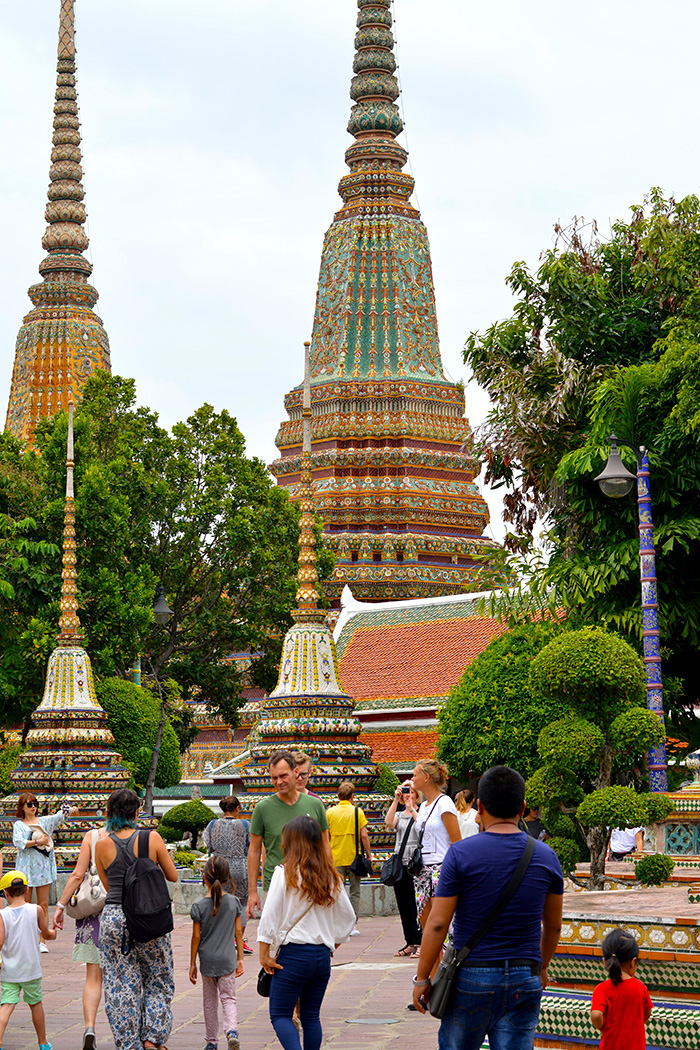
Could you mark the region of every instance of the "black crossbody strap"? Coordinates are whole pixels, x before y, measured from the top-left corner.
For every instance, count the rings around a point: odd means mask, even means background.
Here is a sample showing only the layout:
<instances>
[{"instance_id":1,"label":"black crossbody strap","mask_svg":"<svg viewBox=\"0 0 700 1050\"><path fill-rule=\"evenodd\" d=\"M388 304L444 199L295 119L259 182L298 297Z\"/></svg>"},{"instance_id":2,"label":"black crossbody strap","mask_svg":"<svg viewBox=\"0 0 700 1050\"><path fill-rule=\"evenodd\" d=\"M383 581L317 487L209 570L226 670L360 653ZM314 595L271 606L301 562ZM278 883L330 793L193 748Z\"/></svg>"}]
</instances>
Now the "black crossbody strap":
<instances>
[{"instance_id":1,"label":"black crossbody strap","mask_svg":"<svg viewBox=\"0 0 700 1050\"><path fill-rule=\"evenodd\" d=\"M418 848L422 848L422 844L424 836L425 829L435 807L443 796L439 795L431 807L427 814L426 818L421 827L417 844Z\"/></svg>"},{"instance_id":2,"label":"black crossbody strap","mask_svg":"<svg viewBox=\"0 0 700 1050\"><path fill-rule=\"evenodd\" d=\"M356 856L359 852L359 820L358 807L356 806L354 807L355 827L355 836Z\"/></svg>"},{"instance_id":3,"label":"black crossbody strap","mask_svg":"<svg viewBox=\"0 0 700 1050\"><path fill-rule=\"evenodd\" d=\"M401 860L406 848L407 844L412 828L413 821L412 816L407 825L406 831L401 842L397 855L400 861Z\"/></svg>"},{"instance_id":4,"label":"black crossbody strap","mask_svg":"<svg viewBox=\"0 0 700 1050\"><path fill-rule=\"evenodd\" d=\"M488 914L482 921L458 955L456 961L457 966L466 959L474 948L490 930L496 922L513 896L524 876L529 865L535 850L535 839L528 835L523 852L518 864L501 896Z\"/></svg>"}]
</instances>

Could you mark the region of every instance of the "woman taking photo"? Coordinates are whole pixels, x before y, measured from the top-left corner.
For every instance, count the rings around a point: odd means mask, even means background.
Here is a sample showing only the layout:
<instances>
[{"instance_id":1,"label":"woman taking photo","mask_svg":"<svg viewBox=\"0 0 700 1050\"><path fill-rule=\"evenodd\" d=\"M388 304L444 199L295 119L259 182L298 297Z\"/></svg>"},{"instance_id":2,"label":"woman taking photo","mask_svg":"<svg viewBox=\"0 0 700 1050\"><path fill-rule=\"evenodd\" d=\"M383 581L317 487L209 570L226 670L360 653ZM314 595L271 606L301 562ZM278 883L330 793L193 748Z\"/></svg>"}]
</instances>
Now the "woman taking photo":
<instances>
[{"instance_id":1,"label":"woman taking photo","mask_svg":"<svg viewBox=\"0 0 700 1050\"><path fill-rule=\"evenodd\" d=\"M130 789L119 789L108 798L106 830L109 836L97 843L95 853L97 870L107 893L100 921L99 946L104 985L105 1009L116 1046L121 1050L163 1050L172 1028L172 1001L174 994L174 983L171 941L169 934L144 942L133 942L128 954L122 953L122 941L126 928L125 916L121 906L123 881L126 871L137 855L139 797ZM177 872L160 835L151 830L148 841L148 857L161 868L166 880L177 882Z\"/></svg>"},{"instance_id":2,"label":"woman taking photo","mask_svg":"<svg viewBox=\"0 0 700 1050\"><path fill-rule=\"evenodd\" d=\"M293 1021L294 1006L299 1000L299 1015L304 1037L304 1050L319 1050L322 1039L320 1009L330 976L331 955L338 945L349 938L355 924L355 914L349 899L342 889L342 880L330 860L318 822L309 816L297 816L287 824L282 832L283 864L275 868L266 897L257 932L261 965L272 978L270 994L270 1018L283 1050L301 1050L300 1035Z\"/></svg>"},{"instance_id":3,"label":"woman taking photo","mask_svg":"<svg viewBox=\"0 0 700 1050\"><path fill-rule=\"evenodd\" d=\"M238 898L243 908L242 917L243 928L245 932L248 885L247 857L250 840L250 826L248 821L240 818L240 802L234 794L222 798L218 804L224 816L210 822L204 830L202 839L210 855L220 856L227 862L230 872L229 892ZM244 950L249 954L251 950L244 943Z\"/></svg>"},{"instance_id":4,"label":"woman taking photo","mask_svg":"<svg viewBox=\"0 0 700 1050\"><path fill-rule=\"evenodd\" d=\"M95 1031L97 1013L102 995L102 972L100 964L99 943L100 913L75 920L75 941L72 953L72 961L86 964L86 974L82 996L82 1004L85 1026L82 1050L94 1050L96 1038ZM93 849L96 849L97 842L108 837L105 828L90 830L84 836L76 865L66 884L60 899L57 903L52 924L53 929L63 929L65 907L73 895L77 893L85 875L91 865Z\"/></svg>"},{"instance_id":5,"label":"woman taking photo","mask_svg":"<svg viewBox=\"0 0 700 1050\"><path fill-rule=\"evenodd\" d=\"M397 957L410 957L418 951L421 937L418 926L416 900L413 879L406 866L417 845L418 837L415 824L418 814L419 799L410 781L396 787L394 798L384 818L386 826L396 831L394 853L398 853L406 835L407 828L411 828L401 857L403 868L401 879L393 887L401 921L405 940L405 945L393 954Z\"/></svg>"},{"instance_id":6,"label":"woman taking photo","mask_svg":"<svg viewBox=\"0 0 700 1050\"><path fill-rule=\"evenodd\" d=\"M22 792L18 799L16 814L18 818L13 825L13 843L17 850L15 869L26 875L29 891L35 888L37 904L43 909L48 926L48 904L50 885L58 878L52 834L64 821L66 816L78 813L77 809L72 809L64 802L62 809L52 815L38 816L38 801L32 792ZM40 951L45 953L50 951L41 938ZM27 895L31 899L31 891Z\"/></svg>"},{"instance_id":7,"label":"woman taking photo","mask_svg":"<svg viewBox=\"0 0 700 1050\"><path fill-rule=\"evenodd\" d=\"M418 834L422 833L421 854L423 866L419 874L414 876L417 909L422 929L424 929L429 916L440 873L441 864L451 844L462 840L455 805L444 791L447 781L447 767L434 760L421 760L416 764L412 779L414 790L422 792L425 798L418 811L416 822Z\"/></svg>"}]
</instances>

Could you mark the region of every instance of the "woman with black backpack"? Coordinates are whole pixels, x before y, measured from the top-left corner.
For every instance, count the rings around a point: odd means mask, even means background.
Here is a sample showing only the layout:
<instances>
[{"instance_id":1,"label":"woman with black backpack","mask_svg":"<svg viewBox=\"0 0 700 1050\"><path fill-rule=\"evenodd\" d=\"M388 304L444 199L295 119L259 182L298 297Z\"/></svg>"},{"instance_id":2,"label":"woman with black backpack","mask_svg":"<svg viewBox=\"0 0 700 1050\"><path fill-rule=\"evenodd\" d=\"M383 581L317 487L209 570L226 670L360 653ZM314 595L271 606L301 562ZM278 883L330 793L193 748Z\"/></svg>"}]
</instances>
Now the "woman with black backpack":
<instances>
[{"instance_id":1,"label":"woman with black backpack","mask_svg":"<svg viewBox=\"0 0 700 1050\"><path fill-rule=\"evenodd\" d=\"M155 831L138 831L136 822L141 800L132 790L119 789L108 798L106 830L110 836L96 844L95 855L96 866L107 893L100 924L99 944L104 983L105 1008L115 1043L121 1050L167 1050L165 1043L172 1029L172 1001L174 994L174 977L170 932L173 927L172 912L165 880L177 882L177 872L161 836Z\"/></svg>"}]
</instances>

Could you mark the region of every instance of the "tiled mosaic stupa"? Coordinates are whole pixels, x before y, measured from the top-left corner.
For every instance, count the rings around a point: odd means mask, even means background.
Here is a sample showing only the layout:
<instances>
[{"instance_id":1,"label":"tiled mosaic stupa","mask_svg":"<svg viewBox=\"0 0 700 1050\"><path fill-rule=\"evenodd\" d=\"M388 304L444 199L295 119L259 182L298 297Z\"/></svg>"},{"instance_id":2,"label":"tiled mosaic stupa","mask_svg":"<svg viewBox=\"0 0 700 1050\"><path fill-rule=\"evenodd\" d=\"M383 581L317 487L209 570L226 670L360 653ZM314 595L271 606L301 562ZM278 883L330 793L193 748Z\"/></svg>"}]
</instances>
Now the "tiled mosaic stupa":
<instances>
[{"instance_id":1,"label":"tiled mosaic stupa","mask_svg":"<svg viewBox=\"0 0 700 1050\"><path fill-rule=\"evenodd\" d=\"M484 568L474 557L488 552L489 541L481 538L489 513L473 478L480 468L470 451L471 430L465 416L463 387L445 379L440 356L430 251L426 229L410 200L415 180L404 171L408 151L396 140L404 127L395 101L399 93L393 49L391 0L359 0L351 96L354 101L347 130L355 137L344 157L351 171L340 180L339 190L343 203L326 235L322 255L311 349L312 419L312 469L316 506L338 561L327 592L336 604L345 583L357 598L367 600L404 599L479 590L488 584ZM270 468L295 499L301 490L302 392L298 386L284 399L288 415L275 440L281 455Z\"/></svg>"},{"instance_id":2,"label":"tiled mosaic stupa","mask_svg":"<svg viewBox=\"0 0 700 1050\"><path fill-rule=\"evenodd\" d=\"M359 792L370 790L377 777L377 767L372 763L370 748L356 741L362 725L353 715L354 701L343 689L339 677L335 644L323 610L318 608L318 599L314 525L314 494L310 459L311 421L309 370L309 344L306 344L304 396L302 409L303 445L299 496L301 507L297 607L292 614L295 622L285 636L277 686L262 702L261 716L249 738L250 763L241 772L247 791L268 793L272 791L268 768L269 755L279 748L306 750L314 758L313 791L334 793L342 779L351 779Z\"/></svg>"},{"instance_id":3,"label":"tiled mosaic stupa","mask_svg":"<svg viewBox=\"0 0 700 1050\"><path fill-rule=\"evenodd\" d=\"M81 161L81 138L76 85L74 0L61 0L58 48L57 83L54 110L50 179L45 215L48 225L41 244L47 254L38 267L43 281L28 288L33 308L25 317L17 338L11 388L5 427L17 437L31 441L38 420L67 409L70 401L77 402L86 381L96 369L110 370L109 341L101 320L93 310L99 294L88 281L93 266L84 254L89 242L84 227L86 216Z\"/></svg>"},{"instance_id":4,"label":"tiled mosaic stupa","mask_svg":"<svg viewBox=\"0 0 700 1050\"><path fill-rule=\"evenodd\" d=\"M32 716L32 726L27 736L27 747L12 775L14 793L2 799L4 819L0 819L0 834L4 843L12 842L12 825L19 793L29 790L37 795L40 816L46 806L54 812L65 798L80 814L69 818L55 833L57 864L75 861L85 830L103 822L107 798L112 791L127 785L131 776L113 747L113 736L107 724L107 715L97 701L89 656L83 646L76 594L76 551L73 476L73 428L71 403L69 415L60 628L57 647L50 656L42 701ZM5 863L10 859L11 849L5 849Z\"/></svg>"}]
</instances>

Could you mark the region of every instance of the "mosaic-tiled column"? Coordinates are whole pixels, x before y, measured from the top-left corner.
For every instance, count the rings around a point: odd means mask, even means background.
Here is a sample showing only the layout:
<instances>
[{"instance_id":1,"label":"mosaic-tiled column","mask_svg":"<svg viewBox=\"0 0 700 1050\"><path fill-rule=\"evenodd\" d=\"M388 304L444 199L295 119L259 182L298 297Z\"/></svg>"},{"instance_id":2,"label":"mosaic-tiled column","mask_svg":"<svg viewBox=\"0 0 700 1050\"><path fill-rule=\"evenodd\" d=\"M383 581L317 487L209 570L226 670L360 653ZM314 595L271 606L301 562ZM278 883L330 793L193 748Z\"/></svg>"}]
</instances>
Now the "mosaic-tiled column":
<instances>
[{"instance_id":1,"label":"mosaic-tiled column","mask_svg":"<svg viewBox=\"0 0 700 1050\"><path fill-rule=\"evenodd\" d=\"M648 709L654 712L664 722L657 584L656 577L648 454L644 452L637 473L642 611L643 623L643 645ZM664 740L649 752L650 787L653 792L667 792L666 757Z\"/></svg>"}]
</instances>

